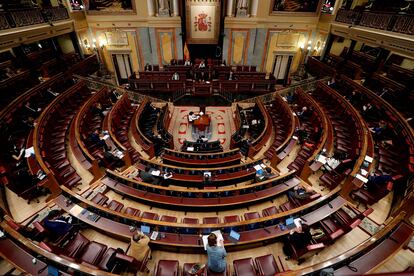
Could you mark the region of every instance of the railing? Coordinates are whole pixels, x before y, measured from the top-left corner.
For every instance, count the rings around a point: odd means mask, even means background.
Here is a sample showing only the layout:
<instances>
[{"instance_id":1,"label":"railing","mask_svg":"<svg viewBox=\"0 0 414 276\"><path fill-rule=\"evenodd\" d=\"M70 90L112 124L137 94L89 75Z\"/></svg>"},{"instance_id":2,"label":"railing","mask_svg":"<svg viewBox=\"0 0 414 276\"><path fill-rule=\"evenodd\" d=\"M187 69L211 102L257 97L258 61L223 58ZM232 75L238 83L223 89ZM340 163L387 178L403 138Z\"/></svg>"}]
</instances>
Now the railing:
<instances>
[{"instance_id":1,"label":"railing","mask_svg":"<svg viewBox=\"0 0 414 276\"><path fill-rule=\"evenodd\" d=\"M237 102L242 103L253 103L257 100L255 99L259 99L264 103L268 103L274 100L277 94L278 95L282 96L289 93L293 93L297 88L302 88L305 92L308 91L313 90L315 89L318 82L322 82L326 83L327 81L331 79L331 77L327 77L320 79L316 79L315 77L311 77L311 78L306 79L281 90L278 90L274 92L259 96L240 101Z\"/></svg>"},{"instance_id":2,"label":"railing","mask_svg":"<svg viewBox=\"0 0 414 276\"><path fill-rule=\"evenodd\" d=\"M372 28L414 35L414 16L411 14L399 14L383 12L357 11L340 9L337 14L336 21L338 22Z\"/></svg>"},{"instance_id":3,"label":"railing","mask_svg":"<svg viewBox=\"0 0 414 276\"><path fill-rule=\"evenodd\" d=\"M174 102L182 98L187 95L186 89L180 89L175 92L174 93L172 97L172 101Z\"/></svg>"},{"instance_id":4,"label":"railing","mask_svg":"<svg viewBox=\"0 0 414 276\"><path fill-rule=\"evenodd\" d=\"M52 8L38 9L39 8L31 9L27 9L17 10L6 12L0 13L0 30L10 29L13 28L53 22L62 20L69 19L69 15L67 9L64 7L50 7Z\"/></svg>"},{"instance_id":5,"label":"railing","mask_svg":"<svg viewBox=\"0 0 414 276\"><path fill-rule=\"evenodd\" d=\"M230 103L233 101L233 97L232 93L229 92L223 89L219 89L216 93L215 91L214 94L218 95L225 99L226 100Z\"/></svg>"},{"instance_id":6,"label":"railing","mask_svg":"<svg viewBox=\"0 0 414 276\"><path fill-rule=\"evenodd\" d=\"M159 102L166 103L167 101L161 99L138 93L139 92L131 91L126 89L109 82L106 82L99 80L96 79L91 76L86 77L78 75L74 74L76 75L73 75L74 78L86 81L88 87L92 87L94 89L98 89L98 90L105 86L111 89L116 89L118 93L124 94L122 93L127 93L130 100L136 102L142 102L144 98L148 98L151 102Z\"/></svg>"}]
</instances>

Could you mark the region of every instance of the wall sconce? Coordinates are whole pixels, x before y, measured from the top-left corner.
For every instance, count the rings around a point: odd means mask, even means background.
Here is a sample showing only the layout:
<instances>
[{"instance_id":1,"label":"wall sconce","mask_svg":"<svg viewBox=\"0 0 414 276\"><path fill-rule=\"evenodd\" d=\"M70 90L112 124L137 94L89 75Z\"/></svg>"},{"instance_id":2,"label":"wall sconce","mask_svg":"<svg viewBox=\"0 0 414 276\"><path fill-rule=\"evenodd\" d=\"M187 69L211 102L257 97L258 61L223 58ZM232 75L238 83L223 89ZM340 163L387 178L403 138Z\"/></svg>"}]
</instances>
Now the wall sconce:
<instances>
[{"instance_id":1,"label":"wall sconce","mask_svg":"<svg viewBox=\"0 0 414 276\"><path fill-rule=\"evenodd\" d=\"M304 45L302 42L299 46L300 50L303 51L305 46Z\"/></svg>"},{"instance_id":2,"label":"wall sconce","mask_svg":"<svg viewBox=\"0 0 414 276\"><path fill-rule=\"evenodd\" d=\"M107 44L107 40L105 38L101 37L99 40L99 45L102 51L104 48Z\"/></svg>"}]
</instances>

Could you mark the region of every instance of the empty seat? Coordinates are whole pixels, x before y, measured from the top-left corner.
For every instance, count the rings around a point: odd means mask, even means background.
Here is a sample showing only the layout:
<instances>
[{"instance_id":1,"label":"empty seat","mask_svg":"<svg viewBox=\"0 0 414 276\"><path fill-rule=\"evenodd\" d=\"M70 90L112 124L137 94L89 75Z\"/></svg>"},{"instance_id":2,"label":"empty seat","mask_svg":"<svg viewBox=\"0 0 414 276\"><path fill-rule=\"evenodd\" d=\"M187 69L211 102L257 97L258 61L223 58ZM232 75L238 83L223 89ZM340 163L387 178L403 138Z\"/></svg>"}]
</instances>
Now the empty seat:
<instances>
[{"instance_id":1,"label":"empty seat","mask_svg":"<svg viewBox=\"0 0 414 276\"><path fill-rule=\"evenodd\" d=\"M236 276L255 276L257 275L255 267L252 258L246 258L244 259L234 260L233 262L234 272Z\"/></svg>"},{"instance_id":2,"label":"empty seat","mask_svg":"<svg viewBox=\"0 0 414 276\"><path fill-rule=\"evenodd\" d=\"M108 197L105 195L99 192L100 193L98 193L93 197L91 201L96 204L100 205L104 205L108 200Z\"/></svg>"},{"instance_id":3,"label":"empty seat","mask_svg":"<svg viewBox=\"0 0 414 276\"><path fill-rule=\"evenodd\" d=\"M248 220L260 218L260 214L257 212L248 212L250 213L245 213L244 216L245 220Z\"/></svg>"},{"instance_id":4,"label":"empty seat","mask_svg":"<svg viewBox=\"0 0 414 276\"><path fill-rule=\"evenodd\" d=\"M237 215L234 215L230 216L225 216L223 221L225 222L223 223L233 223L238 222L240 221L240 217Z\"/></svg>"},{"instance_id":5,"label":"empty seat","mask_svg":"<svg viewBox=\"0 0 414 276\"><path fill-rule=\"evenodd\" d=\"M112 200L108 205L108 207L109 209L114 211L119 212L123 209L124 205L121 203L115 200Z\"/></svg>"},{"instance_id":6,"label":"empty seat","mask_svg":"<svg viewBox=\"0 0 414 276\"><path fill-rule=\"evenodd\" d=\"M203 224L216 224L220 223L220 219L217 217L205 217L207 218L203 218Z\"/></svg>"},{"instance_id":7,"label":"empty seat","mask_svg":"<svg viewBox=\"0 0 414 276\"><path fill-rule=\"evenodd\" d=\"M83 263L87 263L92 265L97 266L103 255L106 251L107 250L107 246L103 244L96 242L90 242L85 248L81 257L80 256L80 261Z\"/></svg>"},{"instance_id":8,"label":"empty seat","mask_svg":"<svg viewBox=\"0 0 414 276\"><path fill-rule=\"evenodd\" d=\"M271 254L267 254L269 255L262 256L255 258L256 267L257 267L259 274L259 275L268 276L272 276L279 272L279 270L273 255Z\"/></svg>"},{"instance_id":9,"label":"empty seat","mask_svg":"<svg viewBox=\"0 0 414 276\"><path fill-rule=\"evenodd\" d=\"M175 223L176 221L177 223L177 218L172 216L164 215L163 215L160 220L162 221Z\"/></svg>"},{"instance_id":10,"label":"empty seat","mask_svg":"<svg viewBox=\"0 0 414 276\"><path fill-rule=\"evenodd\" d=\"M80 233L78 233L63 249L62 255L75 259L79 256L85 247L89 244L89 240L84 236Z\"/></svg>"},{"instance_id":11,"label":"empty seat","mask_svg":"<svg viewBox=\"0 0 414 276\"><path fill-rule=\"evenodd\" d=\"M143 212L142 214L142 218L147 219L153 220L157 220L159 219L159 215L151 212Z\"/></svg>"},{"instance_id":12,"label":"empty seat","mask_svg":"<svg viewBox=\"0 0 414 276\"><path fill-rule=\"evenodd\" d=\"M157 265L153 275L156 276L178 276L179 270L179 262L175 260L160 260Z\"/></svg>"},{"instance_id":13,"label":"empty seat","mask_svg":"<svg viewBox=\"0 0 414 276\"><path fill-rule=\"evenodd\" d=\"M267 216L271 216L278 213L278 210L276 206L272 206L270 207L269 207L265 209L263 209L262 214L264 217Z\"/></svg>"},{"instance_id":14,"label":"empty seat","mask_svg":"<svg viewBox=\"0 0 414 276\"><path fill-rule=\"evenodd\" d=\"M133 216L139 216L140 214L140 210L130 207L127 207L125 210L125 214L127 214Z\"/></svg>"},{"instance_id":15,"label":"empty seat","mask_svg":"<svg viewBox=\"0 0 414 276\"><path fill-rule=\"evenodd\" d=\"M198 218L190 218L184 217L186 218L183 218L182 222L186 224L198 224L199 222Z\"/></svg>"}]
</instances>

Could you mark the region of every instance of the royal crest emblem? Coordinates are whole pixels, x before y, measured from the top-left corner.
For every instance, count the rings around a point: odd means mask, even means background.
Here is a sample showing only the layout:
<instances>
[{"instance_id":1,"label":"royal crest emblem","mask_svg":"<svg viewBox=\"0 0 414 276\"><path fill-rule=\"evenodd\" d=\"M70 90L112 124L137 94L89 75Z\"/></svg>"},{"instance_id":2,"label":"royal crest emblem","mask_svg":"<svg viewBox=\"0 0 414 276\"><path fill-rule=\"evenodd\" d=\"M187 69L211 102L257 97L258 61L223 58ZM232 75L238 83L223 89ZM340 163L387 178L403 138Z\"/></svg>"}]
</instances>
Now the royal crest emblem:
<instances>
[{"instance_id":1,"label":"royal crest emblem","mask_svg":"<svg viewBox=\"0 0 414 276\"><path fill-rule=\"evenodd\" d=\"M202 12L193 18L195 18L194 24L194 28L196 32L198 31L202 32L207 31L211 31L211 17L206 14L205 12Z\"/></svg>"}]
</instances>

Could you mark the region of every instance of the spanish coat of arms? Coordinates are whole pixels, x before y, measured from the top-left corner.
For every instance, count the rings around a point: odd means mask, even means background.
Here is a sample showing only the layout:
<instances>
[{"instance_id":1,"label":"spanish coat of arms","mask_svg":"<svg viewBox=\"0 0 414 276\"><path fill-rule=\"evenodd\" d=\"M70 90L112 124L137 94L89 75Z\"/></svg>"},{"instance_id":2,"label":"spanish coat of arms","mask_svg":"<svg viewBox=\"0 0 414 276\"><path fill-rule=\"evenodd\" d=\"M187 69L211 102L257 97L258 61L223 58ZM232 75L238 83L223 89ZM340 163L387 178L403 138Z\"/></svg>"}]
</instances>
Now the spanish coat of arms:
<instances>
[{"instance_id":1,"label":"spanish coat of arms","mask_svg":"<svg viewBox=\"0 0 414 276\"><path fill-rule=\"evenodd\" d=\"M195 19L194 23L194 31L198 31L202 32L207 31L211 31L211 17L206 14L205 12L202 12L193 18Z\"/></svg>"}]
</instances>

